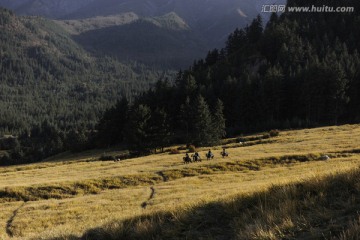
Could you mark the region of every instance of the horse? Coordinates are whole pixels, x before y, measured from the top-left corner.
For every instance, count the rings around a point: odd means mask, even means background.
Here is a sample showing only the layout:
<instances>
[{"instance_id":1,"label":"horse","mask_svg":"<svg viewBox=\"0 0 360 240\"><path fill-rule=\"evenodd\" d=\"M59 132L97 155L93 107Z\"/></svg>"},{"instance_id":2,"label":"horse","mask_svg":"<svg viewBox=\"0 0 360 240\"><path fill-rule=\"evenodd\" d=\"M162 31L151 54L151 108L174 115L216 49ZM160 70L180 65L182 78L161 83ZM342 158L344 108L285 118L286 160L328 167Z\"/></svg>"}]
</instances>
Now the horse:
<instances>
[{"instance_id":1,"label":"horse","mask_svg":"<svg viewBox=\"0 0 360 240\"><path fill-rule=\"evenodd\" d=\"M184 164L187 164L192 162L191 158L187 156L185 157L183 157Z\"/></svg>"},{"instance_id":2,"label":"horse","mask_svg":"<svg viewBox=\"0 0 360 240\"><path fill-rule=\"evenodd\" d=\"M214 154L210 153L208 153L206 154L207 160L210 160L214 158Z\"/></svg>"},{"instance_id":3,"label":"horse","mask_svg":"<svg viewBox=\"0 0 360 240\"><path fill-rule=\"evenodd\" d=\"M201 162L201 159L199 155L197 154L192 154L191 157L193 158L193 162Z\"/></svg>"},{"instance_id":4,"label":"horse","mask_svg":"<svg viewBox=\"0 0 360 240\"><path fill-rule=\"evenodd\" d=\"M224 157L228 157L230 155L226 152L221 152L221 155L224 159Z\"/></svg>"}]
</instances>

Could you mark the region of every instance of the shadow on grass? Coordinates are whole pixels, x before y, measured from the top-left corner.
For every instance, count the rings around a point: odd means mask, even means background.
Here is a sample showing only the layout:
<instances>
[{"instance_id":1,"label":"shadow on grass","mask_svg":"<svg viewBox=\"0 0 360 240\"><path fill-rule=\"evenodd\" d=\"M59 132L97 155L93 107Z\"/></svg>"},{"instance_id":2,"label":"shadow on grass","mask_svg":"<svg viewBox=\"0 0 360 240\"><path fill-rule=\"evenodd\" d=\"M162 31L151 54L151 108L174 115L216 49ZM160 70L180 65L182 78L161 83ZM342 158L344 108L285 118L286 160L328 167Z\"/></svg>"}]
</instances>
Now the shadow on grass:
<instances>
[{"instance_id":1,"label":"shadow on grass","mask_svg":"<svg viewBox=\"0 0 360 240\"><path fill-rule=\"evenodd\" d=\"M245 196L240 196L220 202L215 202L179 209L175 211L160 212L149 215L138 216L124 221L114 221L100 227L88 230L80 239L87 240L148 239L359 239L355 237L360 235L359 213L360 205L360 169L349 172L320 178L314 178L305 182L280 186L273 186L269 190ZM77 239L71 236L62 239Z\"/></svg>"}]
</instances>

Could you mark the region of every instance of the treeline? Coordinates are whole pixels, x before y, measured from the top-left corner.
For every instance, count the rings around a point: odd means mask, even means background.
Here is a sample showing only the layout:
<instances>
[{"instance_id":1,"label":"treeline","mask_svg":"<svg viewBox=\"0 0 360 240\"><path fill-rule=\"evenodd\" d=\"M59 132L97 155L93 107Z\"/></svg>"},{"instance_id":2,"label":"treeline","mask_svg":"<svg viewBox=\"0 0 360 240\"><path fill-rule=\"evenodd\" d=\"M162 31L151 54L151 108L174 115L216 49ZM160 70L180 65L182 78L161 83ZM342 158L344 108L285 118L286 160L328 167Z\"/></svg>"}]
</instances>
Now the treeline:
<instances>
[{"instance_id":1,"label":"treeline","mask_svg":"<svg viewBox=\"0 0 360 240\"><path fill-rule=\"evenodd\" d=\"M105 147L121 143L126 143L130 149L140 152L161 149L174 142L185 142L201 146L218 144L220 139L225 136L225 120L223 114L223 104L221 100L217 100L214 106L210 107L201 95L196 95L192 101L188 97L184 104L180 106L179 114L171 114L165 106L158 105L159 101L165 103L166 99L159 99L153 94L158 91L163 91L169 94L176 93L171 91L172 87L165 82L158 82L154 91L150 91L138 98L136 102L130 106L126 99L124 99L117 103L116 106L106 111L97 128L97 133L94 138L96 146ZM144 99L151 99L154 105ZM173 124L179 124L177 128Z\"/></svg>"},{"instance_id":2,"label":"treeline","mask_svg":"<svg viewBox=\"0 0 360 240\"><path fill-rule=\"evenodd\" d=\"M223 135L225 128L229 136L245 132L267 130L275 128L300 128L332 124L360 122L360 59L358 51L360 47L360 25L358 12L352 13L285 13L280 16L273 14L265 27L261 18L257 17L249 26L243 29L236 29L228 38L225 48L210 50L205 59L197 60L188 70L178 72L175 84L159 81L155 87L139 96L131 106L121 103L106 112L98 126L99 135L98 144L103 145L115 144L121 142L129 143L136 148L150 148L150 145L162 146L171 142L193 143L198 146L215 144ZM360 7L359 1L341 1L341 5ZM288 5L305 5L301 0L289 0ZM340 4L336 1L328 1L327 4L336 6ZM318 5L317 1L308 1L306 5Z\"/></svg>"},{"instance_id":3,"label":"treeline","mask_svg":"<svg viewBox=\"0 0 360 240\"><path fill-rule=\"evenodd\" d=\"M69 131L65 131L46 121L34 126L29 130L23 132L17 136L5 136L0 139L0 147L2 151L0 158L0 166L39 162L46 158L65 151L80 151L94 147L94 145L90 145L92 141L90 140L95 136L94 132L87 130L84 126Z\"/></svg>"}]
</instances>

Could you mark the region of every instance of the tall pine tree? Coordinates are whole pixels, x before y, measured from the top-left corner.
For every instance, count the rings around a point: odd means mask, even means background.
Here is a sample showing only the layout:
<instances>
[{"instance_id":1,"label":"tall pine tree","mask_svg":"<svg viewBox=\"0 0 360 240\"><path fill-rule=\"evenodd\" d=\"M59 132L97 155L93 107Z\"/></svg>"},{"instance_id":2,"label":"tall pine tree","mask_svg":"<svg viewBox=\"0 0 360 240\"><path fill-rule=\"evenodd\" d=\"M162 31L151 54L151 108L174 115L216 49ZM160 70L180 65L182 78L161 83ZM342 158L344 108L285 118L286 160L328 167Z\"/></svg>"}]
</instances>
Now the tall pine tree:
<instances>
[{"instance_id":1,"label":"tall pine tree","mask_svg":"<svg viewBox=\"0 0 360 240\"><path fill-rule=\"evenodd\" d=\"M210 145L214 142L213 135L212 122L211 115L208 104L206 102L204 98L200 95L198 95L194 102L192 114L193 124L192 129L193 127L193 132L191 133L192 139L191 138L192 143L196 145L197 146L203 146Z\"/></svg>"},{"instance_id":2,"label":"tall pine tree","mask_svg":"<svg viewBox=\"0 0 360 240\"><path fill-rule=\"evenodd\" d=\"M226 128L224 115L223 113L224 109L223 102L219 99L218 99L215 106L213 115L212 120L212 125L213 137L214 143L218 143L222 138L226 136L226 133L225 128Z\"/></svg>"},{"instance_id":3,"label":"tall pine tree","mask_svg":"<svg viewBox=\"0 0 360 240\"><path fill-rule=\"evenodd\" d=\"M170 126L168 120L168 116L166 112L162 109L157 108L152 113L151 117L149 121L149 133L148 140L151 145L150 147L154 149L156 153L156 148L160 148L162 152L165 146L166 147L170 142L171 133Z\"/></svg>"},{"instance_id":4,"label":"tall pine tree","mask_svg":"<svg viewBox=\"0 0 360 240\"><path fill-rule=\"evenodd\" d=\"M137 106L133 106L129 114L129 119L126 126L125 134L127 142L131 145L131 148L137 151L143 151L147 149L150 145L148 136L149 132L149 121L151 117L151 112L150 108L146 105L141 105Z\"/></svg>"}]
</instances>

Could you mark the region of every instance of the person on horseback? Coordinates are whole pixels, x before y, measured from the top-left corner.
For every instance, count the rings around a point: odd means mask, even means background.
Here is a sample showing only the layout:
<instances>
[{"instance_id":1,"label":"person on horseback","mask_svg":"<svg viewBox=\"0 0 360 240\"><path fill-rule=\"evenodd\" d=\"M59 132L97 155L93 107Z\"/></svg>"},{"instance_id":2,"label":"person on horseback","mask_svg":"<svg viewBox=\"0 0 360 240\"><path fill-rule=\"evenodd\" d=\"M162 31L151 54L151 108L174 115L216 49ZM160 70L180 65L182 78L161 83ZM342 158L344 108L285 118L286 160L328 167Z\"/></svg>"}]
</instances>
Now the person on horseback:
<instances>
[{"instance_id":1,"label":"person on horseback","mask_svg":"<svg viewBox=\"0 0 360 240\"><path fill-rule=\"evenodd\" d=\"M208 161L209 160L213 158L214 158L214 156L210 149L209 150L206 156L207 156Z\"/></svg>"},{"instance_id":2,"label":"person on horseback","mask_svg":"<svg viewBox=\"0 0 360 240\"><path fill-rule=\"evenodd\" d=\"M223 158L226 157L230 156L227 154L229 153L227 153L225 148L223 148L223 150L221 154Z\"/></svg>"},{"instance_id":3,"label":"person on horseback","mask_svg":"<svg viewBox=\"0 0 360 240\"><path fill-rule=\"evenodd\" d=\"M188 154L187 152L184 158L183 156L184 163L186 164L187 163L191 163L191 159Z\"/></svg>"},{"instance_id":4,"label":"person on horseback","mask_svg":"<svg viewBox=\"0 0 360 240\"><path fill-rule=\"evenodd\" d=\"M196 161L200 161L200 156L198 152L195 152L194 156L195 160Z\"/></svg>"}]
</instances>

